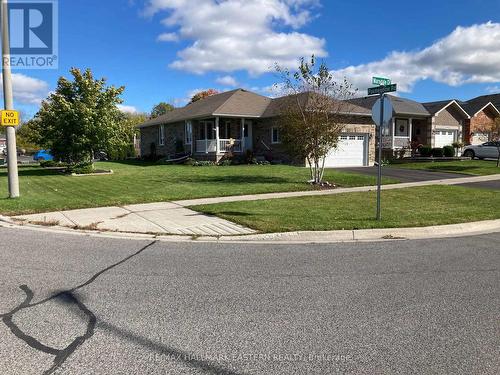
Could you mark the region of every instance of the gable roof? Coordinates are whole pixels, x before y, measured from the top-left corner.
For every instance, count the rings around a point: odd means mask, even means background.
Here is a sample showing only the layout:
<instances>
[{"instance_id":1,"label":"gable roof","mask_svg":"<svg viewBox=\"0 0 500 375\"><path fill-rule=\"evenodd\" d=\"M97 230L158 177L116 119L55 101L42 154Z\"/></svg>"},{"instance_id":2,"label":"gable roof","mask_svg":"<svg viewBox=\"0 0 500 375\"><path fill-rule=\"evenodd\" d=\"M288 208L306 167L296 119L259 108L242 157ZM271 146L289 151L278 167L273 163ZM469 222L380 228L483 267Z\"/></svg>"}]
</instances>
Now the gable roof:
<instances>
[{"instance_id":1,"label":"gable roof","mask_svg":"<svg viewBox=\"0 0 500 375\"><path fill-rule=\"evenodd\" d=\"M495 95L487 95L474 98L469 100L465 102L460 102L460 104L469 115L469 116L473 117L481 111L487 107L489 107L500 116L500 93ZM499 105L495 105L490 99L497 100Z\"/></svg>"},{"instance_id":2,"label":"gable roof","mask_svg":"<svg viewBox=\"0 0 500 375\"><path fill-rule=\"evenodd\" d=\"M139 128L182 121L191 119L221 115L256 117L260 117L268 106L271 99L242 89L233 90L210 96L187 105L181 108L177 108L166 114L149 120L138 126Z\"/></svg>"},{"instance_id":3,"label":"gable roof","mask_svg":"<svg viewBox=\"0 0 500 375\"><path fill-rule=\"evenodd\" d=\"M465 115L466 118L470 118L470 116L466 110L460 105L458 101L454 99L449 99L451 100L447 100L432 102L422 103L424 107L428 110L431 115L435 116L443 110L452 105L455 105L459 110L461 112Z\"/></svg>"},{"instance_id":4,"label":"gable roof","mask_svg":"<svg viewBox=\"0 0 500 375\"><path fill-rule=\"evenodd\" d=\"M391 95L386 95L390 100L396 115L405 115L422 116L427 117L431 115L427 109L420 103L412 100ZM349 100L348 101L353 104L367 109L371 112L372 108L375 103L379 98L378 96L366 96L368 97L357 98Z\"/></svg>"}]
</instances>

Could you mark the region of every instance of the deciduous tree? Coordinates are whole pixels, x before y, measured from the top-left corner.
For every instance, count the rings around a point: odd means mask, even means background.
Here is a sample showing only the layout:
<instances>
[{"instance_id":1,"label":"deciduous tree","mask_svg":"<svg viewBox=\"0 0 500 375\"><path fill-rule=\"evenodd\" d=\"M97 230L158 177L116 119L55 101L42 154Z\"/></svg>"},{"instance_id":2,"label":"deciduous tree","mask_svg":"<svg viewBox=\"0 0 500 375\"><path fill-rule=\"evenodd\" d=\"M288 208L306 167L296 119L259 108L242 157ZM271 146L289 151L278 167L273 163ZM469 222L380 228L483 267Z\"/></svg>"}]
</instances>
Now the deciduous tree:
<instances>
[{"instance_id":1,"label":"deciduous tree","mask_svg":"<svg viewBox=\"0 0 500 375\"><path fill-rule=\"evenodd\" d=\"M164 115L173 110L174 110L174 106L171 104L165 102L161 102L156 105L152 109L150 117L152 118L156 118L160 116Z\"/></svg>"},{"instance_id":2,"label":"deciduous tree","mask_svg":"<svg viewBox=\"0 0 500 375\"><path fill-rule=\"evenodd\" d=\"M321 184L324 172L325 158L331 150L337 148L340 135L348 122L351 105L344 100L351 99L355 92L352 86L345 79L338 83L324 62L319 63L314 56L307 62L303 57L296 72L276 65L276 70L279 74L282 81L275 85L289 96L281 100L280 116L276 120L280 130L281 141L291 154L307 161L311 174L311 182L315 184Z\"/></svg>"},{"instance_id":3,"label":"deciduous tree","mask_svg":"<svg viewBox=\"0 0 500 375\"><path fill-rule=\"evenodd\" d=\"M210 96L215 95L219 93L217 90L213 89L209 89L207 90L201 91L197 93L192 97L190 102L192 103Z\"/></svg>"},{"instance_id":4,"label":"deciduous tree","mask_svg":"<svg viewBox=\"0 0 500 375\"><path fill-rule=\"evenodd\" d=\"M59 78L56 89L47 99L42 102L41 108L34 118L34 125L39 135L41 144L50 149L56 159L70 163L92 162L94 151L105 151L125 141L124 134L120 121L122 115L117 106L123 102L120 96L124 92L124 87L107 86L105 78L95 79L89 68L83 72L73 67L70 71L73 80L69 80L64 77Z\"/></svg>"}]
</instances>

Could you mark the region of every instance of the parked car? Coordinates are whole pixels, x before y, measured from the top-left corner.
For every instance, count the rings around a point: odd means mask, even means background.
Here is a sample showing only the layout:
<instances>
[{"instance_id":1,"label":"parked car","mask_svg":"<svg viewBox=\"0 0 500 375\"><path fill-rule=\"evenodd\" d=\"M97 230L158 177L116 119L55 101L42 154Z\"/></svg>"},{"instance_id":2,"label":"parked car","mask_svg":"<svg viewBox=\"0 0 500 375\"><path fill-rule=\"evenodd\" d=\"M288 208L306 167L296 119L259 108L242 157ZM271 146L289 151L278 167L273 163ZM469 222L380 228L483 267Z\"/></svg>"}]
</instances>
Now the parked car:
<instances>
[{"instance_id":1,"label":"parked car","mask_svg":"<svg viewBox=\"0 0 500 375\"><path fill-rule=\"evenodd\" d=\"M497 142L491 141L493 142L487 142L480 145L469 145L464 147L463 156L467 157L471 157L472 159L476 158L480 159L491 158L497 159L499 155L500 142L496 141Z\"/></svg>"},{"instance_id":2,"label":"parked car","mask_svg":"<svg viewBox=\"0 0 500 375\"><path fill-rule=\"evenodd\" d=\"M54 160L54 157L50 154L50 150L39 150L33 155L33 159L36 161L49 161Z\"/></svg>"}]
</instances>

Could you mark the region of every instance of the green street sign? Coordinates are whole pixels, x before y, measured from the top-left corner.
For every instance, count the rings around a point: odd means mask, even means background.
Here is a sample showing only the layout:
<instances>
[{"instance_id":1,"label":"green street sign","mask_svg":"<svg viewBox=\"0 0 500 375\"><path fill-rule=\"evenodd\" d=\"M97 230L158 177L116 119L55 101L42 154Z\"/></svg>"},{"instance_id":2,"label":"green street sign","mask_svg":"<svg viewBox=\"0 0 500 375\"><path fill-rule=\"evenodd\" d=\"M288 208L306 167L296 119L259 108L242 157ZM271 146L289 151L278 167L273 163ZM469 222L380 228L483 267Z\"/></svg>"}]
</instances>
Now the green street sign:
<instances>
[{"instance_id":1,"label":"green street sign","mask_svg":"<svg viewBox=\"0 0 500 375\"><path fill-rule=\"evenodd\" d=\"M386 86L391 85L391 80L387 78L377 77L373 77L372 79L372 83L375 85Z\"/></svg>"},{"instance_id":2,"label":"green street sign","mask_svg":"<svg viewBox=\"0 0 500 375\"><path fill-rule=\"evenodd\" d=\"M373 88L368 88L368 95L385 94L383 93L393 92L397 91L397 85L395 84L390 84L392 85L383 86L371 87Z\"/></svg>"}]
</instances>

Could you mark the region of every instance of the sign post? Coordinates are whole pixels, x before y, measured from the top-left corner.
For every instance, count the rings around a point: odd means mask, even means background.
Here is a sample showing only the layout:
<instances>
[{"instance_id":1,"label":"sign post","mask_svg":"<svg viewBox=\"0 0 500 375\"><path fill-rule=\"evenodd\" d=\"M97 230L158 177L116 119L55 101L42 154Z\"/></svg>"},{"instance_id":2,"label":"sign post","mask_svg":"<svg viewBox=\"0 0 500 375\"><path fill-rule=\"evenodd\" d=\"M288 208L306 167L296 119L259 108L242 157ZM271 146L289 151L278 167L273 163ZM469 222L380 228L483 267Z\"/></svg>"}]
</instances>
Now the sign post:
<instances>
[{"instance_id":1,"label":"sign post","mask_svg":"<svg viewBox=\"0 0 500 375\"><path fill-rule=\"evenodd\" d=\"M15 123L19 123L19 117L15 111L13 111L14 107L13 102L12 78L10 65L6 62L10 61L10 50L8 6L7 0L1 0L1 20L2 42L2 56L3 88L5 111L2 112L2 125L7 126L6 130L7 142L7 156L8 174L9 198L19 198L19 183L18 178L17 155ZM8 123L4 123L4 114L6 122Z\"/></svg>"},{"instance_id":2,"label":"sign post","mask_svg":"<svg viewBox=\"0 0 500 375\"><path fill-rule=\"evenodd\" d=\"M382 86L374 87L368 89L368 94L371 95L378 94L380 97L372 108L372 117L377 126L378 142L377 173L377 208L376 219L381 221L381 196L382 174L382 156L383 144L382 139L384 126L392 117L392 105L386 99L386 92L393 92L397 90L397 84L391 84L391 80L378 77L373 77L373 84L383 84Z\"/></svg>"}]
</instances>

